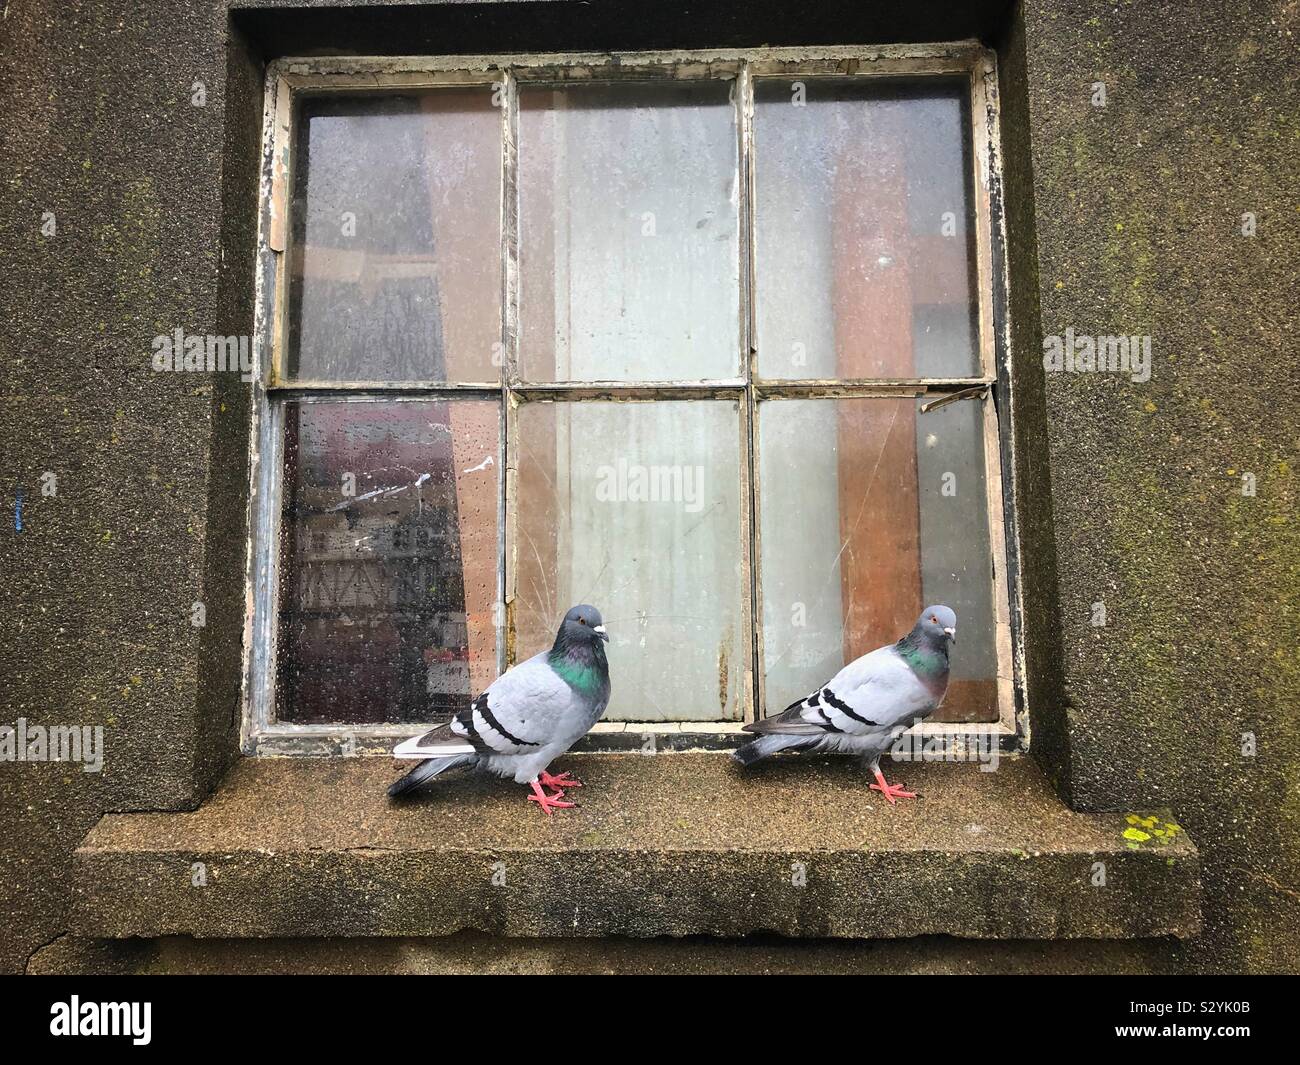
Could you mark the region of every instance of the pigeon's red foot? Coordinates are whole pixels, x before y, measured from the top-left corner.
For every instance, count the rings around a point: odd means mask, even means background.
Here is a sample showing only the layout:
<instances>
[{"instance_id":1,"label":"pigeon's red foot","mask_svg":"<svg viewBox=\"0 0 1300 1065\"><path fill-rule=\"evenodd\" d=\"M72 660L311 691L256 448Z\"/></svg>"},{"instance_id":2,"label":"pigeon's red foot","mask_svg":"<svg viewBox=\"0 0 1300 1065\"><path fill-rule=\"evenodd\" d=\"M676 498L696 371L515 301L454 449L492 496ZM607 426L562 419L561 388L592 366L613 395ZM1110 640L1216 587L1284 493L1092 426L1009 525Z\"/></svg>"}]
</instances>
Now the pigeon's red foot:
<instances>
[{"instance_id":1,"label":"pigeon's red foot","mask_svg":"<svg viewBox=\"0 0 1300 1065\"><path fill-rule=\"evenodd\" d=\"M543 791L540 782L535 779L530 785L533 793L527 797L528 801L537 802L547 815L551 814L552 809L559 808L574 808L575 803L563 801L563 792L558 792L554 795L548 795Z\"/></svg>"},{"instance_id":2,"label":"pigeon's red foot","mask_svg":"<svg viewBox=\"0 0 1300 1065\"><path fill-rule=\"evenodd\" d=\"M569 772L563 772L557 775L552 775L544 771L539 776L539 781L542 786L554 788L562 793L566 789L582 787L582 781L571 776Z\"/></svg>"},{"instance_id":3,"label":"pigeon's red foot","mask_svg":"<svg viewBox=\"0 0 1300 1065\"><path fill-rule=\"evenodd\" d=\"M903 790L902 785L888 783L878 768L875 773L877 783L870 784L870 788L881 792L891 805L895 804L896 798L912 798L917 797L915 793Z\"/></svg>"}]
</instances>

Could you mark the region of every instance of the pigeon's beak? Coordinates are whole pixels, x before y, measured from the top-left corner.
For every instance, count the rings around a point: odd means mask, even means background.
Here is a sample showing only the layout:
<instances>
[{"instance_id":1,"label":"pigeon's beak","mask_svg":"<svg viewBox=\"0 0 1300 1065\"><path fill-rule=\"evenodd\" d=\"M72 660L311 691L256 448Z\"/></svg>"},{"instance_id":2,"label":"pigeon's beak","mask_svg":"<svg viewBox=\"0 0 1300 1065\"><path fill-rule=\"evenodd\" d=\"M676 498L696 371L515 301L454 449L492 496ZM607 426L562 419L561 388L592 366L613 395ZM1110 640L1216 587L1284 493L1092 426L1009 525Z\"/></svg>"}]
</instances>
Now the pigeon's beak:
<instances>
[{"instance_id":1,"label":"pigeon's beak","mask_svg":"<svg viewBox=\"0 0 1300 1065\"><path fill-rule=\"evenodd\" d=\"M949 637L954 645L956 642L955 628L951 627L945 627L943 630Z\"/></svg>"},{"instance_id":2,"label":"pigeon's beak","mask_svg":"<svg viewBox=\"0 0 1300 1065\"><path fill-rule=\"evenodd\" d=\"M609 639L606 629L604 625L598 625L593 627L593 631L604 641L608 643Z\"/></svg>"}]
</instances>

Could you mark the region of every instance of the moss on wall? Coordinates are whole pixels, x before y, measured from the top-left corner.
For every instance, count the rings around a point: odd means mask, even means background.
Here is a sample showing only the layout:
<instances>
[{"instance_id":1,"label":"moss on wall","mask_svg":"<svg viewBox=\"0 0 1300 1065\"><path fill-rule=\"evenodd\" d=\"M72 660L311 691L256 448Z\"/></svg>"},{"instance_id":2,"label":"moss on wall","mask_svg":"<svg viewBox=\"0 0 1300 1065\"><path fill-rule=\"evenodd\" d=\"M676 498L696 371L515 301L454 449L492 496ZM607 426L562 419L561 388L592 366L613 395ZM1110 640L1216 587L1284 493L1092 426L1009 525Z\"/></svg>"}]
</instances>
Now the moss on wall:
<instances>
[{"instance_id":1,"label":"moss on wall","mask_svg":"<svg viewBox=\"0 0 1300 1065\"><path fill-rule=\"evenodd\" d=\"M1297 328L1296 208L1297 88L1278 73L1294 67L1294 39L1300 16L1292 4L1229 2L1209 7L1152 3L1031 2L1024 5L1043 333L1150 334L1154 348L1151 380L1143 385L1118 375L1047 375L1045 387L1064 647L1061 668L1069 719L1070 795L1084 809L1160 803L1179 811L1206 859L1207 933L1190 949L1188 964L1203 968L1295 969L1300 962L1296 933L1300 879L1295 783L1300 737L1295 721L1300 570L1296 522L1295 435L1300 423L1300 364L1286 340ZM1105 602L1107 626L1092 627L1090 604ZM1093 82L1106 83L1106 107L1093 107ZM1243 472L1255 473L1256 495L1243 496ZM1247 211L1258 219L1255 237L1241 233ZM1242 754L1247 732L1258 740L1254 757Z\"/></svg>"}]
</instances>

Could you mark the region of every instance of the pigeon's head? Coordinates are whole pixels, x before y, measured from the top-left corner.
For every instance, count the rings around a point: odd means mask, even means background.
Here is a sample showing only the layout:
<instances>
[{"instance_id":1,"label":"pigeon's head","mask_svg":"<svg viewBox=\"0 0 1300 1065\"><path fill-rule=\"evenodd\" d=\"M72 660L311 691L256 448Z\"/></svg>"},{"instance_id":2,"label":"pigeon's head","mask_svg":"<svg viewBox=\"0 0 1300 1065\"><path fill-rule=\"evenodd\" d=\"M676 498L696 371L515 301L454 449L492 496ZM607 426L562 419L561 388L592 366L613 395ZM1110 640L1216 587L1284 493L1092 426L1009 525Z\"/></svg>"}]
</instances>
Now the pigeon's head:
<instances>
[{"instance_id":1,"label":"pigeon's head","mask_svg":"<svg viewBox=\"0 0 1300 1065\"><path fill-rule=\"evenodd\" d=\"M956 642L956 616L953 610L943 604L926 607L917 621L917 628L934 642L942 645L949 641Z\"/></svg>"},{"instance_id":2,"label":"pigeon's head","mask_svg":"<svg viewBox=\"0 0 1300 1065\"><path fill-rule=\"evenodd\" d=\"M594 607L583 603L571 608L563 619L560 630L560 635L566 644L607 642L608 638L600 612Z\"/></svg>"}]
</instances>

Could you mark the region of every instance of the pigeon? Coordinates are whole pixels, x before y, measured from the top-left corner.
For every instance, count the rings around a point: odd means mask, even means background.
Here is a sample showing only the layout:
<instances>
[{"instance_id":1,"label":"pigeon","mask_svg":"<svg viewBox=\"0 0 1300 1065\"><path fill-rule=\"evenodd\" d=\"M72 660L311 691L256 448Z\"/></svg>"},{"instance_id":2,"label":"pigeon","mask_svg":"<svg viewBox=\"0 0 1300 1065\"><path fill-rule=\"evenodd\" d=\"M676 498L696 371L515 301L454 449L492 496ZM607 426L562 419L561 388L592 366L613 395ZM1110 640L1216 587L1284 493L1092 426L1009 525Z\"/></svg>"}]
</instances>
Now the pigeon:
<instances>
[{"instance_id":1,"label":"pigeon","mask_svg":"<svg viewBox=\"0 0 1300 1065\"><path fill-rule=\"evenodd\" d=\"M536 802L549 816L554 808L572 808L575 804L564 800L565 789L582 786L566 772L552 777L547 766L590 730L608 706L611 688L604 646L609 639L599 611L586 604L574 606L564 617L552 647L506 671L449 722L424 735L401 743L393 750L396 758L420 758L422 762L390 787L387 794L396 798L418 789L448 769L464 767L488 771L531 786L528 801ZM555 788L550 795L543 788Z\"/></svg>"},{"instance_id":2,"label":"pigeon","mask_svg":"<svg viewBox=\"0 0 1300 1065\"><path fill-rule=\"evenodd\" d=\"M892 806L897 798L917 797L900 785L887 783L880 769L879 757L905 729L934 711L944 699L949 679L949 646L956 640L956 615L948 606L938 605L925 608L912 630L895 644L883 646L846 665L824 686L786 708L781 714L749 724L744 729L759 736L733 752L733 757L745 767L782 750L847 753L861 756L876 778L870 788L880 791Z\"/></svg>"}]
</instances>

